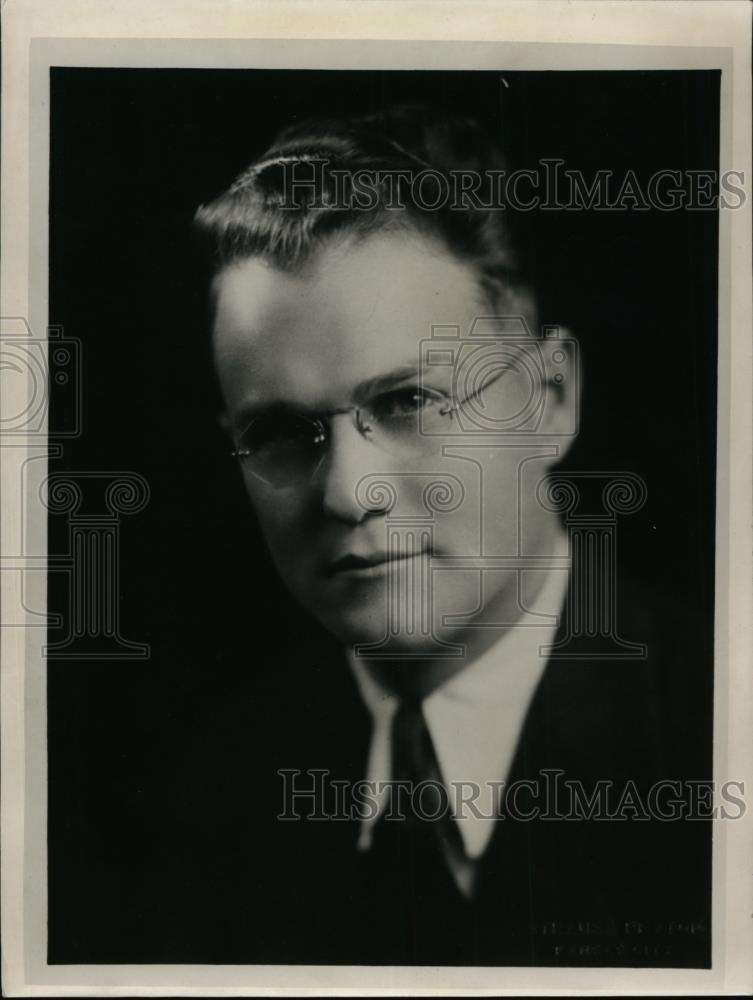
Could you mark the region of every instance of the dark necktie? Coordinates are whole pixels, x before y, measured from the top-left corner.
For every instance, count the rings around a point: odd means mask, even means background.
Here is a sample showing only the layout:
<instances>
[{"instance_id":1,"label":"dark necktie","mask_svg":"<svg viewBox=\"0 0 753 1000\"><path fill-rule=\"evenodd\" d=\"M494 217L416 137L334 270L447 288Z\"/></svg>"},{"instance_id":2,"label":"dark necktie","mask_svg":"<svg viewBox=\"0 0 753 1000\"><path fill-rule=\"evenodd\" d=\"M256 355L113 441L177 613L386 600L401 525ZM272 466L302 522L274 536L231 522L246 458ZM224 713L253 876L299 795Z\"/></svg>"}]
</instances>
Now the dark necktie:
<instances>
[{"instance_id":1,"label":"dark necktie","mask_svg":"<svg viewBox=\"0 0 753 1000\"><path fill-rule=\"evenodd\" d=\"M460 831L449 810L449 800L419 698L403 693L392 723L392 780L406 782L406 790L400 798L393 783L393 795L375 826L370 849L360 856L360 879L354 882L354 896L364 901L365 909L358 910L369 954L389 964L463 964L474 949L475 924L467 894L459 889L452 870L465 870L471 883L474 868L464 855Z\"/></svg>"},{"instance_id":2,"label":"dark necktie","mask_svg":"<svg viewBox=\"0 0 753 1000\"><path fill-rule=\"evenodd\" d=\"M454 873L465 871L470 888L472 867L465 855L460 832L451 812L449 798L419 699L412 696L403 696L392 721L392 797L375 830L372 850L390 865L391 869L413 887L414 893L430 897L441 887L452 895L457 892Z\"/></svg>"}]
</instances>

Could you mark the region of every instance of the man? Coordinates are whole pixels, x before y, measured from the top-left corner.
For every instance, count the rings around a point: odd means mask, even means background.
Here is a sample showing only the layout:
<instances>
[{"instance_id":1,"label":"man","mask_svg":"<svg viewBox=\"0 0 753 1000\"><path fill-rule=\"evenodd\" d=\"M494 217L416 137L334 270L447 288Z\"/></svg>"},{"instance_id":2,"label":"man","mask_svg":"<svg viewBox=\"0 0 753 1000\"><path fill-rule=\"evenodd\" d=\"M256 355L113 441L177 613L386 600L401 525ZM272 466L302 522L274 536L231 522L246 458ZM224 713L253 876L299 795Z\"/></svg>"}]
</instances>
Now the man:
<instances>
[{"instance_id":1,"label":"man","mask_svg":"<svg viewBox=\"0 0 753 1000\"><path fill-rule=\"evenodd\" d=\"M82 960L427 965L703 965L709 961L707 824L682 820L687 793L666 780L706 777L703 655L693 647L692 624L613 575L604 553L585 559L559 518L557 469L577 431L579 369L574 339L544 329L518 226L526 220L499 204L486 209L505 161L477 125L418 108L350 120L303 123L289 130L196 219L212 250L212 345L229 437L257 521L280 579L309 616L283 619L261 592L233 648L224 621L201 689L167 739L150 844L138 846L153 861L134 887L124 885L119 940L96 919L69 934ZM480 196L446 198L459 170L481 177ZM610 619L616 592L620 619Z\"/></svg>"}]
</instances>

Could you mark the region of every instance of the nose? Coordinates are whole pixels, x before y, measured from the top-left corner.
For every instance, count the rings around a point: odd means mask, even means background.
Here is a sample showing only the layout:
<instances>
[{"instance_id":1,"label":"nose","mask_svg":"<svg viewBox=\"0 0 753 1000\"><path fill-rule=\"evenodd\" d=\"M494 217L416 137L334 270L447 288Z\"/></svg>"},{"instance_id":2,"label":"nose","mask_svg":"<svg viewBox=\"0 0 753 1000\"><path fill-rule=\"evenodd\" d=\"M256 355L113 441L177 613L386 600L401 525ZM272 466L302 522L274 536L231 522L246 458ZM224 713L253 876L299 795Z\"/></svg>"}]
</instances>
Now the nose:
<instances>
[{"instance_id":1,"label":"nose","mask_svg":"<svg viewBox=\"0 0 753 1000\"><path fill-rule=\"evenodd\" d=\"M379 496L374 506L366 506L359 498L359 484L364 478L376 472L375 457L380 453L359 429L352 413L341 413L331 419L329 449L322 472L322 504L326 513L339 520L354 524L360 523L370 516L387 512L390 505Z\"/></svg>"}]
</instances>

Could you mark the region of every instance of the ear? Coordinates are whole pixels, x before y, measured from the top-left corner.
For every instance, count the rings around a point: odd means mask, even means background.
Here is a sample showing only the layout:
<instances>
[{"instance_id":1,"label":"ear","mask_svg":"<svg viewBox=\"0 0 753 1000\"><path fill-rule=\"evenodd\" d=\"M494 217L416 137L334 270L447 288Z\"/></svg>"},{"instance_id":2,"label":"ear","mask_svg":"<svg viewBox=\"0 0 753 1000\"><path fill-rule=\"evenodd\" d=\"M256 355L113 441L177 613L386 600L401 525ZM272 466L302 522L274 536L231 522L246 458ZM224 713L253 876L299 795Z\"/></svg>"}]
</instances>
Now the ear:
<instances>
[{"instance_id":1,"label":"ear","mask_svg":"<svg viewBox=\"0 0 753 1000\"><path fill-rule=\"evenodd\" d=\"M582 380L580 352L577 340L570 331L559 327L544 327L541 354L543 362L545 381L545 410L540 426L540 433L545 436L552 435L559 447L559 459L566 454L576 437L579 430Z\"/></svg>"}]
</instances>

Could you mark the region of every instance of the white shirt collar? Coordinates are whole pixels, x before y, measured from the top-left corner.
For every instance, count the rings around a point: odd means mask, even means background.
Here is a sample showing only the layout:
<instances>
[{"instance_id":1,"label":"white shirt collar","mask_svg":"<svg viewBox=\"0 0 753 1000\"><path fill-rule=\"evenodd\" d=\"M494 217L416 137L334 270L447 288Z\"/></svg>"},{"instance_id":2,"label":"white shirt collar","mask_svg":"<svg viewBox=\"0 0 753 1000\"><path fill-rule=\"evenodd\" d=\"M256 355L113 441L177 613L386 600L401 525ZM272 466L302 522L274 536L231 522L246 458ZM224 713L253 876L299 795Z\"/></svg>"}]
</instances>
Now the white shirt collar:
<instances>
[{"instance_id":1,"label":"white shirt collar","mask_svg":"<svg viewBox=\"0 0 753 1000\"><path fill-rule=\"evenodd\" d=\"M547 578L536 599L523 618L468 667L459 671L424 700L423 711L468 857L474 859L482 854L492 836L500 783L507 779L527 712L548 660L546 648L554 641L568 581L568 569L552 568L535 572L547 572ZM357 657L348 655L360 693L373 718L373 732L366 777L369 782L384 783L391 779L391 721L400 699L380 684ZM362 822L360 847L369 847L373 824L388 800L385 787L376 816ZM556 556L567 555L567 540L561 535ZM477 794L472 806L467 800ZM467 802L460 807L464 793Z\"/></svg>"}]
</instances>

